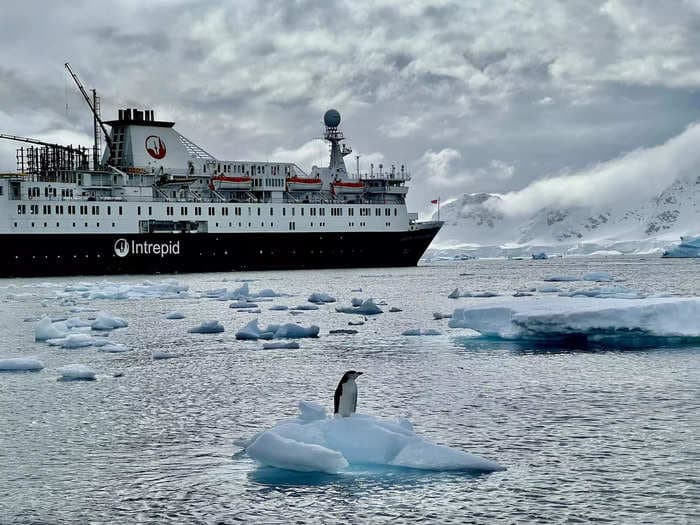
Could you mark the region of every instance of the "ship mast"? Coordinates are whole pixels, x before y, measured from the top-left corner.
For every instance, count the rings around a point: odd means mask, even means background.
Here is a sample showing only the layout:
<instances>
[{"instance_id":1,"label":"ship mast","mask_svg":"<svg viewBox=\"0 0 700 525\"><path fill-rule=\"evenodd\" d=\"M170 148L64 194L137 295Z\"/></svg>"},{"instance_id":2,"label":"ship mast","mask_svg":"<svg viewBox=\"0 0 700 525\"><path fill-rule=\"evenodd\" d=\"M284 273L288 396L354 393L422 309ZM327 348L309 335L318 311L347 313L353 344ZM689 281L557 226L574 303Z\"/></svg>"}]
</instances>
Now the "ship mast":
<instances>
[{"instance_id":1,"label":"ship mast","mask_svg":"<svg viewBox=\"0 0 700 525\"><path fill-rule=\"evenodd\" d=\"M67 61L65 67L75 82L92 113L94 118L93 122L94 126L94 138L93 157L94 169L97 169L99 164L99 132L98 125L104 135L109 152L107 164L110 165L112 157L112 140L99 114L99 100L94 89L92 91L92 100L84 88L77 75L73 71Z\"/></svg>"}]
</instances>

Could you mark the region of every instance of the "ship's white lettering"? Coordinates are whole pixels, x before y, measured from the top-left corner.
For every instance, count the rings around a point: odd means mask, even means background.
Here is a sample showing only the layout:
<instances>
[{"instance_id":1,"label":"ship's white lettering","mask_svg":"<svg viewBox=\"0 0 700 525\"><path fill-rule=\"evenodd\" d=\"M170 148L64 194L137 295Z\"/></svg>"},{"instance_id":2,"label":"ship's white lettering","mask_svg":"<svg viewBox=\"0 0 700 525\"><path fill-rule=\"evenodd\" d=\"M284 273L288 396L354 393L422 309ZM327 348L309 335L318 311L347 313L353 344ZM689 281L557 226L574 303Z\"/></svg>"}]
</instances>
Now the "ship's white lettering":
<instances>
[{"instance_id":1,"label":"ship's white lettering","mask_svg":"<svg viewBox=\"0 0 700 525\"><path fill-rule=\"evenodd\" d=\"M148 241L144 241L138 242L134 240L129 241L123 238L115 240L114 249L115 255L119 257L125 257L129 255L159 255L163 257L170 255L180 255L180 241L169 241L161 243L156 243Z\"/></svg>"}]
</instances>

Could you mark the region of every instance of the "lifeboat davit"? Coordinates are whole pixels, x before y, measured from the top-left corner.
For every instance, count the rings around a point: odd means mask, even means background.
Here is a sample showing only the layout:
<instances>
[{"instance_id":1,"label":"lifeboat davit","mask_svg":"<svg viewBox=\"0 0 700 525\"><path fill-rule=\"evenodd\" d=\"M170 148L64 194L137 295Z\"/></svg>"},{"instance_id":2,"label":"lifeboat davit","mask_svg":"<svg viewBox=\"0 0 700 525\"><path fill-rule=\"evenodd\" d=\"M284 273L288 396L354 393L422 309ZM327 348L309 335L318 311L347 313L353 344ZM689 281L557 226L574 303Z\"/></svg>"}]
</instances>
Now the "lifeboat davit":
<instances>
[{"instance_id":1,"label":"lifeboat davit","mask_svg":"<svg viewBox=\"0 0 700 525\"><path fill-rule=\"evenodd\" d=\"M360 181L356 182L346 181L336 181L331 184L331 188L334 194L358 194L364 192L364 183Z\"/></svg>"},{"instance_id":2,"label":"lifeboat davit","mask_svg":"<svg viewBox=\"0 0 700 525\"><path fill-rule=\"evenodd\" d=\"M320 191L322 187L322 182L320 178L311 178L291 177L286 180L287 186L287 191Z\"/></svg>"},{"instance_id":3,"label":"lifeboat davit","mask_svg":"<svg viewBox=\"0 0 700 525\"><path fill-rule=\"evenodd\" d=\"M252 183L252 178L246 176L236 177L220 175L211 177L210 182L210 187L217 190L233 190L246 191L251 189Z\"/></svg>"}]
</instances>

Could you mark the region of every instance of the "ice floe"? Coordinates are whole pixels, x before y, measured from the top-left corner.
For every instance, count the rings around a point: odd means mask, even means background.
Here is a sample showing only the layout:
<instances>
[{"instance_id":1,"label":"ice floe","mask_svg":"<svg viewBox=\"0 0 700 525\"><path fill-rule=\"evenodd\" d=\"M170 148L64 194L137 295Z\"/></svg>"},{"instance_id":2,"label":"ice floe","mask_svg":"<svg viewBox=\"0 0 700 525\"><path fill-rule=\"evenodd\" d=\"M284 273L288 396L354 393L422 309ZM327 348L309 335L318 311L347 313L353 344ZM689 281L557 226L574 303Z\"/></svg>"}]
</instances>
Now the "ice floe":
<instances>
[{"instance_id":1,"label":"ice floe","mask_svg":"<svg viewBox=\"0 0 700 525\"><path fill-rule=\"evenodd\" d=\"M284 305L274 305L269 308L270 311L285 311L289 309L289 307Z\"/></svg>"},{"instance_id":2,"label":"ice floe","mask_svg":"<svg viewBox=\"0 0 700 525\"><path fill-rule=\"evenodd\" d=\"M396 313L404 311L400 308L396 307L391 307L389 310L390 313Z\"/></svg>"},{"instance_id":3,"label":"ice floe","mask_svg":"<svg viewBox=\"0 0 700 525\"><path fill-rule=\"evenodd\" d=\"M65 349L74 349L92 346L95 342L94 338L90 335L85 333L75 333L73 334L69 334L62 338L48 339L46 342L51 346L59 346Z\"/></svg>"},{"instance_id":4,"label":"ice floe","mask_svg":"<svg viewBox=\"0 0 700 525\"><path fill-rule=\"evenodd\" d=\"M440 312L433 312L433 319L435 320L439 320L452 317L452 314L450 313L448 314Z\"/></svg>"},{"instance_id":5,"label":"ice floe","mask_svg":"<svg viewBox=\"0 0 700 525\"><path fill-rule=\"evenodd\" d=\"M678 245L670 248L663 253L663 257L670 258L696 258L700 257L700 236L690 237L681 237L681 243Z\"/></svg>"},{"instance_id":6,"label":"ice floe","mask_svg":"<svg viewBox=\"0 0 700 525\"><path fill-rule=\"evenodd\" d=\"M274 334L274 339L283 338L313 338L318 337L320 329L318 326L313 325L309 327L304 327L300 325L291 323L279 325Z\"/></svg>"},{"instance_id":7,"label":"ice floe","mask_svg":"<svg viewBox=\"0 0 700 525\"><path fill-rule=\"evenodd\" d=\"M235 334L235 338L241 340L247 340L270 339L274 338L274 334L278 327L278 325L270 325L264 329L261 329L258 325L258 319L256 318L249 322Z\"/></svg>"},{"instance_id":8,"label":"ice floe","mask_svg":"<svg viewBox=\"0 0 700 525\"><path fill-rule=\"evenodd\" d=\"M258 434L245 449L248 455L263 465L300 472L314 472L337 473L352 465L379 465L441 471L464 471L487 472L505 469L493 461L449 447L432 443L416 434L407 420L393 422L366 415L357 414L344 418L327 418L322 406L302 401L300 405L300 415L295 419L282 421L269 430Z\"/></svg>"},{"instance_id":9,"label":"ice floe","mask_svg":"<svg viewBox=\"0 0 700 525\"><path fill-rule=\"evenodd\" d=\"M128 326L128 322L122 318L113 316L110 312L101 311L97 313L95 320L91 324L92 330L111 330Z\"/></svg>"},{"instance_id":10,"label":"ice floe","mask_svg":"<svg viewBox=\"0 0 700 525\"><path fill-rule=\"evenodd\" d=\"M240 309L257 308L258 304L255 303L242 300L239 300L232 302L229 304L229 308L236 309Z\"/></svg>"},{"instance_id":11,"label":"ice floe","mask_svg":"<svg viewBox=\"0 0 700 525\"><path fill-rule=\"evenodd\" d=\"M562 291L559 287L552 285L545 285L538 288L537 291L541 293L561 293Z\"/></svg>"},{"instance_id":12,"label":"ice floe","mask_svg":"<svg viewBox=\"0 0 700 525\"><path fill-rule=\"evenodd\" d=\"M231 290L226 288L222 288L207 290L201 293L199 297L212 298L220 301L243 300L256 298L261 299L268 299L285 296L286 294L279 293L271 289L263 289L256 293L251 291L247 282L238 288Z\"/></svg>"},{"instance_id":13,"label":"ice floe","mask_svg":"<svg viewBox=\"0 0 700 525\"><path fill-rule=\"evenodd\" d=\"M406 336L434 336L441 335L440 331L433 329L410 329L403 331L401 335Z\"/></svg>"},{"instance_id":14,"label":"ice floe","mask_svg":"<svg viewBox=\"0 0 700 525\"><path fill-rule=\"evenodd\" d=\"M81 364L71 364L59 368L58 371L61 375L60 380L64 381L85 380L95 380L96 373L93 370L86 366Z\"/></svg>"},{"instance_id":15,"label":"ice floe","mask_svg":"<svg viewBox=\"0 0 700 525\"><path fill-rule=\"evenodd\" d=\"M336 335L353 335L358 333L358 331L353 329L335 329L329 331L329 334Z\"/></svg>"},{"instance_id":16,"label":"ice floe","mask_svg":"<svg viewBox=\"0 0 700 525\"><path fill-rule=\"evenodd\" d=\"M112 299L167 298L176 298L189 297L188 286L175 280L165 280L157 282L147 281L139 283L105 281L67 285L58 297L70 297L75 296L90 300L101 299Z\"/></svg>"},{"instance_id":17,"label":"ice floe","mask_svg":"<svg viewBox=\"0 0 700 525\"><path fill-rule=\"evenodd\" d=\"M151 355L152 359L155 360L162 360L171 359L179 357L179 355L170 353L163 351L153 351Z\"/></svg>"},{"instance_id":18,"label":"ice floe","mask_svg":"<svg viewBox=\"0 0 700 525\"><path fill-rule=\"evenodd\" d=\"M109 342L106 344L98 347L98 351L108 353L120 353L129 351L129 348L125 344Z\"/></svg>"},{"instance_id":19,"label":"ice floe","mask_svg":"<svg viewBox=\"0 0 700 525\"><path fill-rule=\"evenodd\" d=\"M34 329L35 341L45 341L51 339L61 338L68 334L69 329L64 321L57 322L53 322L49 316L44 316L37 324Z\"/></svg>"},{"instance_id":20,"label":"ice floe","mask_svg":"<svg viewBox=\"0 0 700 525\"><path fill-rule=\"evenodd\" d=\"M600 286L602 287L583 289L577 289L566 292L563 292L559 295L570 297L594 297L601 298L636 299L643 298L644 294L641 293L622 286Z\"/></svg>"},{"instance_id":21,"label":"ice floe","mask_svg":"<svg viewBox=\"0 0 700 525\"><path fill-rule=\"evenodd\" d=\"M178 320L183 319L186 317L182 312L176 311L172 311L174 312L169 312L165 317L170 320Z\"/></svg>"},{"instance_id":22,"label":"ice floe","mask_svg":"<svg viewBox=\"0 0 700 525\"><path fill-rule=\"evenodd\" d=\"M495 301L491 305L456 309L449 323L450 328L467 328L475 330L484 336L516 340L572 340L582 342L612 340L633 346L649 338L700 338L700 298L679 298L609 299L602 301L597 298L583 297L550 297Z\"/></svg>"},{"instance_id":23,"label":"ice floe","mask_svg":"<svg viewBox=\"0 0 700 525\"><path fill-rule=\"evenodd\" d=\"M266 350L271 349L299 349L300 347L299 343L294 341L290 342L283 342L279 341L281 342L264 343L262 348Z\"/></svg>"},{"instance_id":24,"label":"ice floe","mask_svg":"<svg viewBox=\"0 0 700 525\"><path fill-rule=\"evenodd\" d=\"M292 308L291 309L291 310L296 311L309 311L318 310L320 307L314 304L309 305L303 304L302 305L298 305Z\"/></svg>"},{"instance_id":25,"label":"ice floe","mask_svg":"<svg viewBox=\"0 0 700 525\"><path fill-rule=\"evenodd\" d=\"M0 358L0 372L38 371L42 370L44 367L43 363L35 357L18 357L14 358Z\"/></svg>"},{"instance_id":26,"label":"ice floe","mask_svg":"<svg viewBox=\"0 0 700 525\"><path fill-rule=\"evenodd\" d=\"M599 282L610 282L614 280L612 276L608 272L593 272L587 273L583 275L582 280L586 281Z\"/></svg>"},{"instance_id":27,"label":"ice floe","mask_svg":"<svg viewBox=\"0 0 700 525\"><path fill-rule=\"evenodd\" d=\"M546 276L542 281L549 282L571 282L580 280L578 277L570 275L555 275L551 276Z\"/></svg>"},{"instance_id":28,"label":"ice floe","mask_svg":"<svg viewBox=\"0 0 700 525\"><path fill-rule=\"evenodd\" d=\"M318 326L311 326L307 328L297 324L290 323L279 325L269 325L265 328L258 327L258 319L256 318L247 324L235 334L236 339L243 340L273 339L317 337L320 330Z\"/></svg>"},{"instance_id":29,"label":"ice floe","mask_svg":"<svg viewBox=\"0 0 700 525\"><path fill-rule=\"evenodd\" d=\"M383 311L377 306L372 298L368 298L356 306L344 307L336 307L336 312L343 313L357 314L364 315L374 315L383 313Z\"/></svg>"},{"instance_id":30,"label":"ice floe","mask_svg":"<svg viewBox=\"0 0 700 525\"><path fill-rule=\"evenodd\" d=\"M333 297L328 294L320 292L314 292L308 297L308 302L319 304L336 302L336 298Z\"/></svg>"},{"instance_id":31,"label":"ice floe","mask_svg":"<svg viewBox=\"0 0 700 525\"><path fill-rule=\"evenodd\" d=\"M224 332L225 330L222 324L217 320L207 320L209 321L204 321L199 325L188 329L188 333L212 334Z\"/></svg>"}]
</instances>

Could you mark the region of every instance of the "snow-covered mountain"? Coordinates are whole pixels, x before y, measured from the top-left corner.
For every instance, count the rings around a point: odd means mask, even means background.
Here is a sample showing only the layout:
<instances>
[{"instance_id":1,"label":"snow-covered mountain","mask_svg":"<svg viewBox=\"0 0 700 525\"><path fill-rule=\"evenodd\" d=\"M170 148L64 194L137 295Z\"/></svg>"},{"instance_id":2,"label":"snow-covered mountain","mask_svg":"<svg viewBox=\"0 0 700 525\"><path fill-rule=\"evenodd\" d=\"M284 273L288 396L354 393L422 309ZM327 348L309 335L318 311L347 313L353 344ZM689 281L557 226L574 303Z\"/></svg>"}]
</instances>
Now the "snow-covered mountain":
<instances>
[{"instance_id":1,"label":"snow-covered mountain","mask_svg":"<svg viewBox=\"0 0 700 525\"><path fill-rule=\"evenodd\" d=\"M700 176L681 177L654 198L638 202L626 202L626 196L622 194L616 206L545 207L526 217L509 214L507 199L500 195L487 193L464 194L441 207L440 216L445 225L433 244L429 256L466 253L481 256L497 256L501 255L524 256L537 252L579 254L588 254L602 251L626 253L641 253L658 252L679 241L681 235L697 235L700 231Z\"/></svg>"}]
</instances>

